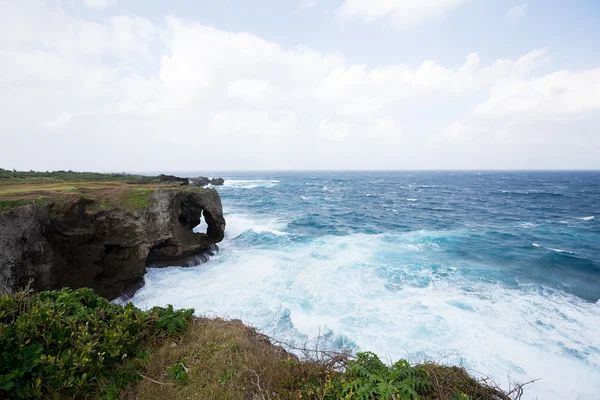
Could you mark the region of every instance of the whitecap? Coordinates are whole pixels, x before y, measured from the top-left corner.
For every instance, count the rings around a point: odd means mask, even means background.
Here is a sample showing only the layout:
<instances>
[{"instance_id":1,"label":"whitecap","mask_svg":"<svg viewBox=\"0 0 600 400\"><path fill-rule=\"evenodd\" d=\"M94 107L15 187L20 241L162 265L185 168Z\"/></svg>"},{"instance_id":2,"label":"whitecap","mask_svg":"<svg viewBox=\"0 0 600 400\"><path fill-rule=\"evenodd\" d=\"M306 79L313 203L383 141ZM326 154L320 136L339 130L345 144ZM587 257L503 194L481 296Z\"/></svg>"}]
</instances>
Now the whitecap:
<instances>
[{"instance_id":1,"label":"whitecap","mask_svg":"<svg viewBox=\"0 0 600 400\"><path fill-rule=\"evenodd\" d=\"M595 220L595 216L590 216L586 217L577 218L584 221L588 221Z\"/></svg>"},{"instance_id":2,"label":"whitecap","mask_svg":"<svg viewBox=\"0 0 600 400\"><path fill-rule=\"evenodd\" d=\"M225 237L228 239L233 239L249 231L253 231L257 233L263 233L268 232L277 235L288 235L288 232L281 231L288 225L285 223L272 218L268 218L252 217L246 214L230 214L226 216L227 226L225 232Z\"/></svg>"},{"instance_id":3,"label":"whitecap","mask_svg":"<svg viewBox=\"0 0 600 400\"><path fill-rule=\"evenodd\" d=\"M551 248L547 248L548 250L553 251L559 253L561 253L576 254L572 252L571 251L559 249Z\"/></svg>"},{"instance_id":4,"label":"whitecap","mask_svg":"<svg viewBox=\"0 0 600 400\"><path fill-rule=\"evenodd\" d=\"M546 250L552 251L558 253L576 254L572 252L567 250L545 247L540 245L536 243L532 243L532 246L539 248L542 248Z\"/></svg>"},{"instance_id":5,"label":"whitecap","mask_svg":"<svg viewBox=\"0 0 600 400\"><path fill-rule=\"evenodd\" d=\"M416 202L418 200L414 198L407 198L406 201L412 202Z\"/></svg>"},{"instance_id":6,"label":"whitecap","mask_svg":"<svg viewBox=\"0 0 600 400\"><path fill-rule=\"evenodd\" d=\"M223 186L228 187L246 189L252 189L260 187L269 188L275 187L281 181L277 180L269 180L257 179L257 180L227 179Z\"/></svg>"},{"instance_id":7,"label":"whitecap","mask_svg":"<svg viewBox=\"0 0 600 400\"><path fill-rule=\"evenodd\" d=\"M527 222L523 222L525 223L520 223L519 226L526 229L529 229L537 226L536 224Z\"/></svg>"}]
</instances>

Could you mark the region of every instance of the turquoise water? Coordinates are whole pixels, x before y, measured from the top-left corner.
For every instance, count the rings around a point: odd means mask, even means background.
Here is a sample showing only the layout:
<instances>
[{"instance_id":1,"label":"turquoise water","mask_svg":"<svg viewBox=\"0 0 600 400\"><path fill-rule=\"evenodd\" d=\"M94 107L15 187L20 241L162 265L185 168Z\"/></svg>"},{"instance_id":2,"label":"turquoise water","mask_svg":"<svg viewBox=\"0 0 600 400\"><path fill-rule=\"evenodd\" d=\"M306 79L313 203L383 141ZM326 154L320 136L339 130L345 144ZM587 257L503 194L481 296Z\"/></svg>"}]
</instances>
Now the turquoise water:
<instances>
[{"instance_id":1,"label":"turquoise water","mask_svg":"<svg viewBox=\"0 0 600 400\"><path fill-rule=\"evenodd\" d=\"M578 172L450 173L419 172L222 174L227 184L219 189L227 219L226 237L219 254L201 266L189 268L150 269L144 286L131 301L142 307L169 304L194 308L201 314L238 318L282 340L299 343L308 342L339 349L370 350L390 359L403 357L415 361L430 359L466 366L474 375L482 371L507 388L509 380L541 379L527 393L526 398L553 399L600 399L600 173Z\"/></svg>"}]
</instances>

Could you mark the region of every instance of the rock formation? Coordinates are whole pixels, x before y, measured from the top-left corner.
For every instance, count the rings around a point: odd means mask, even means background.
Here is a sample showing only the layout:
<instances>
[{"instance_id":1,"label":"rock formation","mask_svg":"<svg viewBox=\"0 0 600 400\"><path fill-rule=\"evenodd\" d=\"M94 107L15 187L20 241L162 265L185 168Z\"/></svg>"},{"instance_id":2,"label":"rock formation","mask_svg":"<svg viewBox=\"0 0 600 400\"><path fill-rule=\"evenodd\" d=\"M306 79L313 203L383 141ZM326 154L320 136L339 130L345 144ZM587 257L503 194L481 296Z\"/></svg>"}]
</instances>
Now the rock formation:
<instances>
[{"instance_id":1,"label":"rock formation","mask_svg":"<svg viewBox=\"0 0 600 400\"><path fill-rule=\"evenodd\" d=\"M203 257L216 249L216 244L223 239L225 225L220 198L214 189L175 189L155 189L148 197L148 204L142 209L132 209L125 207L104 207L97 203L101 200L83 197L60 207L55 204L22 206L0 213L0 287L11 289L21 288L33 278L33 289L46 290L64 287L91 287L101 296L112 299L131 289L141 286L147 265L184 265L195 257ZM209 226L206 233L195 233L191 230L200 223L202 215Z\"/></svg>"},{"instance_id":2,"label":"rock formation","mask_svg":"<svg viewBox=\"0 0 600 400\"><path fill-rule=\"evenodd\" d=\"M157 176L152 176L144 177L140 178L137 183L145 184L158 183L176 183L183 186L189 184L189 178L183 178L172 175L167 175L161 174Z\"/></svg>"},{"instance_id":3,"label":"rock formation","mask_svg":"<svg viewBox=\"0 0 600 400\"><path fill-rule=\"evenodd\" d=\"M219 186L223 185L225 181L224 180L223 178L212 178L212 179L205 177L203 177L199 176L201 177L191 178L189 179L189 183L194 186L206 186L208 185Z\"/></svg>"}]
</instances>

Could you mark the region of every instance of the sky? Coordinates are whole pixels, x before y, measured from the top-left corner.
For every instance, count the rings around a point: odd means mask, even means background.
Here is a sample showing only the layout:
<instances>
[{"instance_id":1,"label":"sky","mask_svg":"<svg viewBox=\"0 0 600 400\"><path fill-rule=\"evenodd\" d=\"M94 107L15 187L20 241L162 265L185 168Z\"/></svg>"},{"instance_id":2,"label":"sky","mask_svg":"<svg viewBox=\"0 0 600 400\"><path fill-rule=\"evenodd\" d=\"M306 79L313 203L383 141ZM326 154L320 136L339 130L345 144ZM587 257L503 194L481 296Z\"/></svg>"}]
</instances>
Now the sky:
<instances>
[{"instance_id":1,"label":"sky","mask_svg":"<svg viewBox=\"0 0 600 400\"><path fill-rule=\"evenodd\" d=\"M552 169L600 169L600 1L591 0L169 0L0 0L0 168L21 170L154 171L331 170Z\"/></svg>"}]
</instances>

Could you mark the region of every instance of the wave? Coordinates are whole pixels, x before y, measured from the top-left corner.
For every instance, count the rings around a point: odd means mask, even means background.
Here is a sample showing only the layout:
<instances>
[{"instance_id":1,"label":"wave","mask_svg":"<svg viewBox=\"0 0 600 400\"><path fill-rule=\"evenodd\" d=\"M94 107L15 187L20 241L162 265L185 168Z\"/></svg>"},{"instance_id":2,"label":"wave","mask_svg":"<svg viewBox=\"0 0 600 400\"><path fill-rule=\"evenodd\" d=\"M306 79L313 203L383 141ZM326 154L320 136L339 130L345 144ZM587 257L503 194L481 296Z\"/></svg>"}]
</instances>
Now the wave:
<instances>
[{"instance_id":1,"label":"wave","mask_svg":"<svg viewBox=\"0 0 600 400\"><path fill-rule=\"evenodd\" d=\"M270 218L266 218L252 217L246 214L230 214L226 216L227 226L225 232L225 238L229 240L234 239L249 231L253 231L257 233L269 233L280 236L287 235L289 234L281 230L286 228L287 224L276 219Z\"/></svg>"},{"instance_id":2,"label":"wave","mask_svg":"<svg viewBox=\"0 0 600 400\"><path fill-rule=\"evenodd\" d=\"M576 254L572 252L571 251L559 249L551 248L547 248L548 250L553 251L559 253Z\"/></svg>"},{"instance_id":3,"label":"wave","mask_svg":"<svg viewBox=\"0 0 600 400\"><path fill-rule=\"evenodd\" d=\"M541 191L531 190L501 190L500 193L505 194L517 196L539 196L558 197L562 197L566 196L565 194L561 193Z\"/></svg>"},{"instance_id":4,"label":"wave","mask_svg":"<svg viewBox=\"0 0 600 400\"><path fill-rule=\"evenodd\" d=\"M595 216L587 216L589 217L584 217L578 218L579 220L588 221L595 220Z\"/></svg>"},{"instance_id":5,"label":"wave","mask_svg":"<svg viewBox=\"0 0 600 400\"><path fill-rule=\"evenodd\" d=\"M215 258L197 268L149 269L144 287L131 300L142 308L169 304L244 320L271 335L298 343L314 343L321 334L320 344L337 348L350 345L394 359L405 357L439 359L450 353L460 354L467 369L485 371L498 381L504 382L506 375L521 382L540 377L544 385L534 386L525 394L545 398L594 398L600 367L600 352L596 351L600 328L600 307L566 293L531 284L524 284L515 289L473 278L465 273L465 265L441 262L436 239L464 235L459 231L416 231L399 234L355 234L343 236L325 236L283 247L263 248L229 245ZM227 218L239 230L260 228L276 222L234 213ZM498 324L498 315L502 315L502 324Z\"/></svg>"},{"instance_id":6,"label":"wave","mask_svg":"<svg viewBox=\"0 0 600 400\"><path fill-rule=\"evenodd\" d=\"M543 249L557 253L563 253L573 255L575 255L575 253L570 251L561 249L546 247L540 245L536 243L532 243L532 246L539 248L543 248Z\"/></svg>"},{"instance_id":7,"label":"wave","mask_svg":"<svg viewBox=\"0 0 600 400\"><path fill-rule=\"evenodd\" d=\"M416 202L418 200L414 198L407 198L406 201L412 202Z\"/></svg>"},{"instance_id":8,"label":"wave","mask_svg":"<svg viewBox=\"0 0 600 400\"><path fill-rule=\"evenodd\" d=\"M537 226L537 224L526 222L522 222L524 223L520 223L518 226L522 228L527 229L533 228Z\"/></svg>"},{"instance_id":9,"label":"wave","mask_svg":"<svg viewBox=\"0 0 600 400\"><path fill-rule=\"evenodd\" d=\"M265 180L261 179L253 180L245 180L237 179L235 180L227 179L223 186L228 187L244 189L252 189L261 187L262 188L272 188L276 186L281 181L277 180Z\"/></svg>"}]
</instances>

